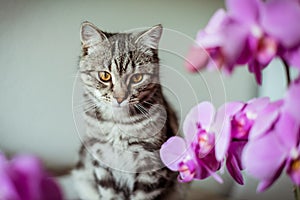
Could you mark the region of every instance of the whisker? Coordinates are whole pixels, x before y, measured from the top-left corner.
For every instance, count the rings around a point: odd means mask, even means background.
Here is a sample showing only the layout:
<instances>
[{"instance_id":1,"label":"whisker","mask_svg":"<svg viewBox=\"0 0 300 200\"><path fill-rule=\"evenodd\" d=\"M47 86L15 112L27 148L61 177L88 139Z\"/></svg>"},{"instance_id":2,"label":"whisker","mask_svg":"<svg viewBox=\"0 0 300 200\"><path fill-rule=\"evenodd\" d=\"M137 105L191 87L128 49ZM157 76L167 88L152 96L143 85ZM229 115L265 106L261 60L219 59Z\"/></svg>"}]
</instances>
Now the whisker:
<instances>
[{"instance_id":1,"label":"whisker","mask_svg":"<svg viewBox=\"0 0 300 200\"><path fill-rule=\"evenodd\" d=\"M94 102L90 100L88 102L87 100L82 103L77 105L72 106L75 108L75 109L83 107L86 105L96 104Z\"/></svg>"},{"instance_id":2,"label":"whisker","mask_svg":"<svg viewBox=\"0 0 300 200\"><path fill-rule=\"evenodd\" d=\"M143 103L145 103L149 105L155 105L147 101L143 101Z\"/></svg>"},{"instance_id":3,"label":"whisker","mask_svg":"<svg viewBox=\"0 0 300 200\"><path fill-rule=\"evenodd\" d=\"M97 108L97 105L95 104L92 104L79 108L76 109L76 112L84 112L82 111L86 112L91 110Z\"/></svg>"},{"instance_id":4,"label":"whisker","mask_svg":"<svg viewBox=\"0 0 300 200\"><path fill-rule=\"evenodd\" d=\"M146 109L141 105L139 104L135 104L141 109L139 109L142 113L144 115L149 119L152 120L151 116L150 115Z\"/></svg>"}]
</instances>

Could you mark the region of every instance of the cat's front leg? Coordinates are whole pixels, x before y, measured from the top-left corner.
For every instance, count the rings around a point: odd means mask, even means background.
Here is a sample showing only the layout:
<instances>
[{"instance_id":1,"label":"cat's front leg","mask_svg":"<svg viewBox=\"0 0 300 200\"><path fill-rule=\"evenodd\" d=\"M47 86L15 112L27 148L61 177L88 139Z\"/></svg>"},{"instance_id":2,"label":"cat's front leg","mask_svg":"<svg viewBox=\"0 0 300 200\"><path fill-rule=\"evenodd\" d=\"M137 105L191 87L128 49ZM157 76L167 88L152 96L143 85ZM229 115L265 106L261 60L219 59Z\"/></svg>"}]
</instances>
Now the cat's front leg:
<instances>
[{"instance_id":1,"label":"cat's front leg","mask_svg":"<svg viewBox=\"0 0 300 200\"><path fill-rule=\"evenodd\" d=\"M96 186L92 172L92 170L82 169L77 169L72 171L72 176L74 180L75 187L79 196L80 199L85 200L100 200L99 192L98 191L96 187Z\"/></svg>"},{"instance_id":2,"label":"cat's front leg","mask_svg":"<svg viewBox=\"0 0 300 200\"><path fill-rule=\"evenodd\" d=\"M109 168L105 168L98 166L100 167L95 168L94 172L95 180L101 199L106 200L122 200L126 199L123 194L123 192L118 186L114 178L110 169Z\"/></svg>"}]
</instances>

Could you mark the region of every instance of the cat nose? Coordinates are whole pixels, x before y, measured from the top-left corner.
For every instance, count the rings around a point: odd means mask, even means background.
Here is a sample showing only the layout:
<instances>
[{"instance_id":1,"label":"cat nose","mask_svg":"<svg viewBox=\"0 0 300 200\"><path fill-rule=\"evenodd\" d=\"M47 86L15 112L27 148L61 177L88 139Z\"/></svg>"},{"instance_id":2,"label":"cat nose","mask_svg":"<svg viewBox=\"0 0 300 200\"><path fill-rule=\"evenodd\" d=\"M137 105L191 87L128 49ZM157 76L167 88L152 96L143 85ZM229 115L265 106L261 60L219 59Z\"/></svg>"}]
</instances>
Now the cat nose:
<instances>
[{"instance_id":1,"label":"cat nose","mask_svg":"<svg viewBox=\"0 0 300 200\"><path fill-rule=\"evenodd\" d=\"M125 97L115 97L115 98L120 105L125 99Z\"/></svg>"}]
</instances>

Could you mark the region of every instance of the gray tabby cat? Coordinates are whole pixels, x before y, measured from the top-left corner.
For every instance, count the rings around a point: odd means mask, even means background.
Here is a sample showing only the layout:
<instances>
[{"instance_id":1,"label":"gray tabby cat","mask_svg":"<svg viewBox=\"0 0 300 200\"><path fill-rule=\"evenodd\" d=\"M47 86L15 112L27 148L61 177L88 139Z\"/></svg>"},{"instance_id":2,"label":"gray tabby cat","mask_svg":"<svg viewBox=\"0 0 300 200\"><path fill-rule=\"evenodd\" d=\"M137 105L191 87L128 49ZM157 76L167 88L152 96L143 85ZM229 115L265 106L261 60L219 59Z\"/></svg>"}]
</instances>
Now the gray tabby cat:
<instances>
[{"instance_id":1,"label":"gray tabby cat","mask_svg":"<svg viewBox=\"0 0 300 200\"><path fill-rule=\"evenodd\" d=\"M112 199L117 200L121 199L140 200L165 199L182 199L181 184L177 182L177 173L172 172L162 165L159 155L159 150L162 144L170 137L176 134L178 129L178 123L175 114L168 104L163 95L159 77L159 70L158 45L162 31L162 25L157 25L143 32L133 33L105 33L89 22L84 22L81 27L81 38L83 53L80 62L80 73L84 88L84 96L86 101L85 118L87 125L87 131L80 152L80 159L73 174L80 198L85 200Z\"/></svg>"}]
</instances>

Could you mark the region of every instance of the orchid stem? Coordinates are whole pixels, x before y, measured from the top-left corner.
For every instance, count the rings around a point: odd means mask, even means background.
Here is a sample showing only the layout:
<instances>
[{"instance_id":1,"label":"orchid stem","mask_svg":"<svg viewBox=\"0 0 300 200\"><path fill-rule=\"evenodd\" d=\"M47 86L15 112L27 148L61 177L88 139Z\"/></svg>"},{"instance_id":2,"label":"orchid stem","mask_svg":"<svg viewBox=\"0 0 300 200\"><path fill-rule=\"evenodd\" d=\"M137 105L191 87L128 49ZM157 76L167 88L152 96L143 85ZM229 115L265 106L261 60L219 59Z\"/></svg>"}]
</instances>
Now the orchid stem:
<instances>
[{"instance_id":1,"label":"orchid stem","mask_svg":"<svg viewBox=\"0 0 300 200\"><path fill-rule=\"evenodd\" d=\"M287 86L287 88L290 84L291 80L290 73L290 69L288 64L286 60L284 59L282 59L282 61L284 65L286 74Z\"/></svg>"},{"instance_id":2,"label":"orchid stem","mask_svg":"<svg viewBox=\"0 0 300 200\"><path fill-rule=\"evenodd\" d=\"M294 194L295 200L300 200L300 191L299 186L295 185L294 184L294 188L293 191L294 189Z\"/></svg>"}]
</instances>

